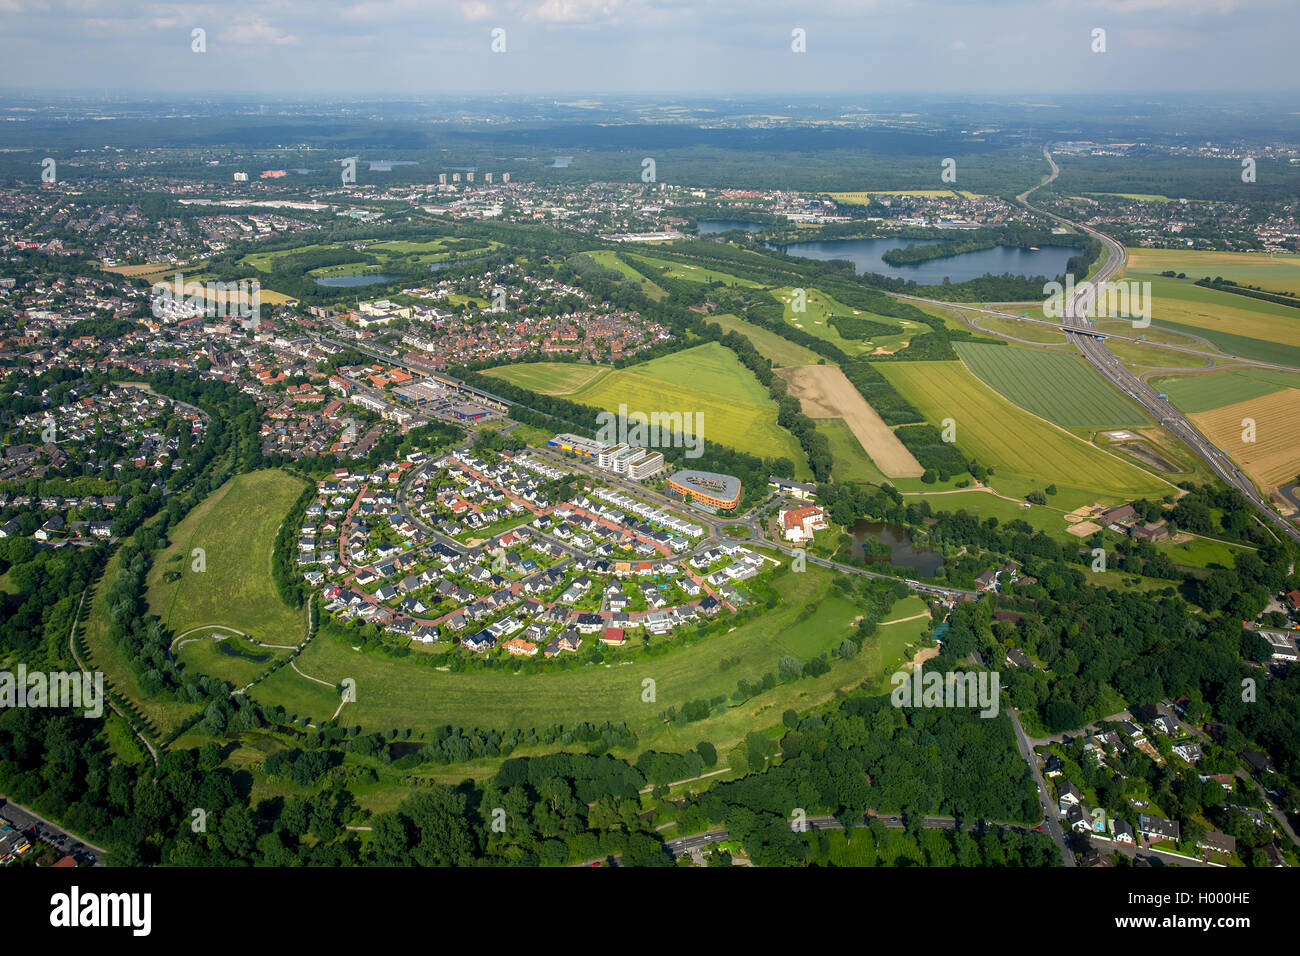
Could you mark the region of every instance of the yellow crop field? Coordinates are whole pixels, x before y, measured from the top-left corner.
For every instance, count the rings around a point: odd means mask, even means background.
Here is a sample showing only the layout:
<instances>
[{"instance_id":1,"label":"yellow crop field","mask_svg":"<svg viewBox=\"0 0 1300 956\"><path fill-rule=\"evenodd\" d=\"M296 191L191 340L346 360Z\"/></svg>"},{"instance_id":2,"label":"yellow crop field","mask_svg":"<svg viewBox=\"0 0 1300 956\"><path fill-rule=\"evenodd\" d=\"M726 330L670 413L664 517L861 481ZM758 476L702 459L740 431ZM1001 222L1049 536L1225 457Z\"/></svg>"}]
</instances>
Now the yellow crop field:
<instances>
[{"instance_id":1,"label":"yellow crop field","mask_svg":"<svg viewBox=\"0 0 1300 956\"><path fill-rule=\"evenodd\" d=\"M1295 436L1296 421L1300 421L1300 389L1285 389L1277 392L1208 411L1190 414L1190 418L1204 434L1230 455L1246 474L1266 491L1293 482L1300 471L1300 445ZM1253 421L1253 436L1249 428Z\"/></svg>"}]
</instances>

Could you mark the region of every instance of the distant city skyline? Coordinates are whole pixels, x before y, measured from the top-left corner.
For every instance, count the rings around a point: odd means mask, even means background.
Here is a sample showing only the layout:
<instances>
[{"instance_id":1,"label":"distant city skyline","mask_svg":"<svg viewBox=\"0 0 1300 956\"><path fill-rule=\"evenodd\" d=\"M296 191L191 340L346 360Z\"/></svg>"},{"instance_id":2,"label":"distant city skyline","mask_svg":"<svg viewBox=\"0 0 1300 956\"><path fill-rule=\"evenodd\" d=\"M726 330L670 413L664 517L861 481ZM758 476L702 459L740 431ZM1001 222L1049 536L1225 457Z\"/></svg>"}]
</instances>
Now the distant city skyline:
<instances>
[{"instance_id":1,"label":"distant city skyline","mask_svg":"<svg viewBox=\"0 0 1300 956\"><path fill-rule=\"evenodd\" d=\"M1282 92L1300 88L1292 50L1300 21L1300 3L1292 0L814 0L803 2L700 0L357 0L226 0L222 2L130 2L126 0L0 0L0 86L33 90L256 93L308 99L327 95L534 94L558 93L795 94L917 92L947 94Z\"/></svg>"}]
</instances>

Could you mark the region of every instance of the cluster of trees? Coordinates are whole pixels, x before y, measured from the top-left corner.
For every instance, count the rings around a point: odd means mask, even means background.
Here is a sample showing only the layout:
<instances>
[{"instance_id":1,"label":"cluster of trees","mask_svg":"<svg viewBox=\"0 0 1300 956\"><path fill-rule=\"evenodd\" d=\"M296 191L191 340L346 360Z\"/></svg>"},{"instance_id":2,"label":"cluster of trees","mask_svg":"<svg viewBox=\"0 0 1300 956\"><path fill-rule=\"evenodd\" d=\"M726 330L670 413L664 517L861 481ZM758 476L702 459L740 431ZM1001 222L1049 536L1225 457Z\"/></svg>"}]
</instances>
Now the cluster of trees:
<instances>
[{"instance_id":1,"label":"cluster of trees","mask_svg":"<svg viewBox=\"0 0 1300 956\"><path fill-rule=\"evenodd\" d=\"M899 427L895 433L899 440L912 454L924 470L921 481L932 483L937 478L941 481L947 481L953 476L968 472L982 479L990 472L975 462L968 462L955 442L944 441L942 432L930 423Z\"/></svg>"},{"instance_id":2,"label":"cluster of trees","mask_svg":"<svg viewBox=\"0 0 1300 956\"><path fill-rule=\"evenodd\" d=\"M1196 281L1195 285L1224 292L1254 298L1264 301L1293 308L1300 308L1300 301L1294 293L1285 291L1271 292L1256 286L1241 284L1219 277L1212 278L1205 277Z\"/></svg>"},{"instance_id":3,"label":"cluster of trees","mask_svg":"<svg viewBox=\"0 0 1300 956\"><path fill-rule=\"evenodd\" d=\"M300 608L311 591L296 566L298 534L305 518L307 509L316 497L316 488L313 483L303 489L279 527L272 557L272 575L278 595L289 607Z\"/></svg>"},{"instance_id":4,"label":"cluster of trees","mask_svg":"<svg viewBox=\"0 0 1300 956\"><path fill-rule=\"evenodd\" d=\"M805 835L808 865L866 867L889 864L894 866L921 865L932 867L998 867L1002 866L1033 867L1062 866L1061 856L1048 836L1010 828L976 825L972 830L922 829L920 818L910 817L904 821L905 831L889 830L880 818L873 818L867 826L845 832L822 829L813 830Z\"/></svg>"},{"instance_id":5,"label":"cluster of trees","mask_svg":"<svg viewBox=\"0 0 1300 956\"><path fill-rule=\"evenodd\" d=\"M842 337L848 339L868 340L876 337L902 333L902 326L883 323L855 316L843 315L836 313L829 316L829 321Z\"/></svg>"},{"instance_id":6,"label":"cluster of trees","mask_svg":"<svg viewBox=\"0 0 1300 956\"><path fill-rule=\"evenodd\" d=\"M1039 810L1029 769L1018 756L1008 716L986 719L960 709L895 708L888 697L855 697L842 700L825 714L804 717L780 739L781 762L763 772L713 786L695 800L704 819L725 825L731 837L740 839L757 865L797 865L807 860L807 844L791 829L791 816L800 808L808 815L834 815L846 826L862 822L867 809L919 817L942 814L967 822L978 820L1031 821Z\"/></svg>"}]
</instances>

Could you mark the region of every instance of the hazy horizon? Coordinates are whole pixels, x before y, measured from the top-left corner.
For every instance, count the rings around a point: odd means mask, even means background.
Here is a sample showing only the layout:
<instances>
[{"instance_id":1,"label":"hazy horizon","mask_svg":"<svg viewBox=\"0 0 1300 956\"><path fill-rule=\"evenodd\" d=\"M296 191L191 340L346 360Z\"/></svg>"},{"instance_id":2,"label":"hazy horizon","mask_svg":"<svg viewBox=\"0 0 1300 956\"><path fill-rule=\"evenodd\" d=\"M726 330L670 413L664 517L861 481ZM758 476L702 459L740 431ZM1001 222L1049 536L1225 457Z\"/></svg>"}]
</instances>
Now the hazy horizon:
<instances>
[{"instance_id":1,"label":"hazy horizon","mask_svg":"<svg viewBox=\"0 0 1300 956\"><path fill-rule=\"evenodd\" d=\"M326 3L304 0L132 3L122 0L0 0L1 88L9 91L95 95L247 95L279 98L579 95L813 96L903 94L1023 96L1287 93L1300 87L1291 59L1300 6L1291 0L813 0L795 5L764 0L470 0L461 3L390 0ZM1105 30L1105 53L1093 52L1095 29ZM193 30L203 29L205 52L194 52ZM802 54L793 51L795 29L804 31Z\"/></svg>"}]
</instances>

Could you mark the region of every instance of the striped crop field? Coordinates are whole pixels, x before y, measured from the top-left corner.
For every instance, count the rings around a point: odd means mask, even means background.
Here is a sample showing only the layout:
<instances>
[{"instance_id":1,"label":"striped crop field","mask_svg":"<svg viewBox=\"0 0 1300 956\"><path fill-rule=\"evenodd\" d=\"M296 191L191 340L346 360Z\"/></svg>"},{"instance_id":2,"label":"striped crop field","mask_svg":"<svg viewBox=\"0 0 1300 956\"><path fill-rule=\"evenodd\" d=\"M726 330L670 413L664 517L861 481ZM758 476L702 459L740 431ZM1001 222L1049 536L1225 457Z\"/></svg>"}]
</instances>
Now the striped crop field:
<instances>
[{"instance_id":1,"label":"striped crop field","mask_svg":"<svg viewBox=\"0 0 1300 956\"><path fill-rule=\"evenodd\" d=\"M1114 389L1079 356L1022 348L957 342L953 345L967 368L985 383L1018 406L1061 427L1140 427L1150 422L1141 409Z\"/></svg>"}]
</instances>

